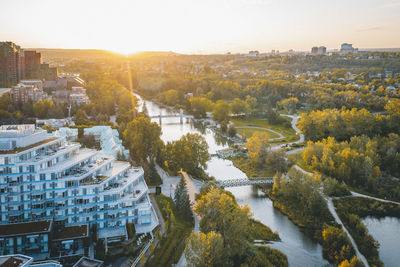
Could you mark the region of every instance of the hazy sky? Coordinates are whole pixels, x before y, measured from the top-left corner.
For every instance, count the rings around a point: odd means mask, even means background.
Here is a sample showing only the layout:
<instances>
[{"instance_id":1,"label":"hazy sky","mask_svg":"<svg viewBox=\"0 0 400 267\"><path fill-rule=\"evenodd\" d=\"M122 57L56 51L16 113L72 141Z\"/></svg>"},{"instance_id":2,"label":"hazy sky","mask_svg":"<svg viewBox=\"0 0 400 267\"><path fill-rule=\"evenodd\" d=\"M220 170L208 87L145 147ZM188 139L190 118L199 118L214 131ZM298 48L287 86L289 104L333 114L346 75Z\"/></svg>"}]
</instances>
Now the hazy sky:
<instances>
[{"instance_id":1,"label":"hazy sky","mask_svg":"<svg viewBox=\"0 0 400 267\"><path fill-rule=\"evenodd\" d=\"M124 53L149 50L170 51L189 53L209 53L246 52L250 50L265 52L275 49L282 51L290 49L299 50L307 50L316 45L323 45L330 49L338 48L342 42L353 43L354 47L367 48L389 48L400 47L400 0L196 0L77 0L0 0L0 41L13 41L25 47L58 48L92 48L105 49Z\"/></svg>"}]
</instances>

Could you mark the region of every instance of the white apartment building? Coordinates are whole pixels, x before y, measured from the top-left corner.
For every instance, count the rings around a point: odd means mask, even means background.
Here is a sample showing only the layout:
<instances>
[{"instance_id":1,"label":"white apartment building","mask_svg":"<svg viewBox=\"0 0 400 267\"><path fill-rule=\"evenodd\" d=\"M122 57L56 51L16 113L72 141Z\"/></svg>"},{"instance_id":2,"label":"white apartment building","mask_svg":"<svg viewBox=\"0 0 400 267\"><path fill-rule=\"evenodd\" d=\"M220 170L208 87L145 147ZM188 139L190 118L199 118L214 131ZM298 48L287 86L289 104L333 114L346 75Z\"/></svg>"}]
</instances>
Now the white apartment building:
<instances>
[{"instance_id":1,"label":"white apartment building","mask_svg":"<svg viewBox=\"0 0 400 267\"><path fill-rule=\"evenodd\" d=\"M55 226L72 227L82 225L92 226L97 225L99 239L126 236L126 224L131 222L135 224L136 233L146 233L152 231L159 223L149 199L147 186L144 180L144 170L139 167L131 167L128 162L115 161L112 156L105 156L102 152L91 149L82 149L79 143L69 143L64 138L49 136L45 130L37 128L33 125L8 125L0 126L0 228L10 224L33 223L46 220L52 221Z\"/></svg>"}]
</instances>

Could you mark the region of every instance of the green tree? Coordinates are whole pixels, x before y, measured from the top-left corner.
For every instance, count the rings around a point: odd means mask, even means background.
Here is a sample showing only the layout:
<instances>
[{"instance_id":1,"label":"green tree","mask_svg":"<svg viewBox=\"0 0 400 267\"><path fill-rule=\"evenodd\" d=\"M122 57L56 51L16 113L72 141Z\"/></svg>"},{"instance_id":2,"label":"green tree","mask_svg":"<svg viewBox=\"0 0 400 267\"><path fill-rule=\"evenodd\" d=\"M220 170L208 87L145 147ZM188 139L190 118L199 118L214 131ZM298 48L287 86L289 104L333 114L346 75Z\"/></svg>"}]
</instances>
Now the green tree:
<instances>
[{"instance_id":1,"label":"green tree","mask_svg":"<svg viewBox=\"0 0 400 267\"><path fill-rule=\"evenodd\" d=\"M162 153L163 143L160 138L161 134L161 127L157 123L149 121L150 119L143 117L139 117L130 122L127 126L123 134L124 138L127 143L131 153L137 160L141 161L145 161L149 158L151 162Z\"/></svg>"},{"instance_id":2,"label":"green tree","mask_svg":"<svg viewBox=\"0 0 400 267\"><path fill-rule=\"evenodd\" d=\"M177 212L182 218L191 223L193 222L193 215L190 201L186 186L186 183L182 175L181 176L180 181L176 189L175 190L174 200L177 210Z\"/></svg>"},{"instance_id":3,"label":"green tree","mask_svg":"<svg viewBox=\"0 0 400 267\"><path fill-rule=\"evenodd\" d=\"M237 114L246 113L248 112L249 108L248 104L244 101L238 98L235 98L233 102L232 104L231 102L230 108L233 114Z\"/></svg>"},{"instance_id":4,"label":"green tree","mask_svg":"<svg viewBox=\"0 0 400 267\"><path fill-rule=\"evenodd\" d=\"M287 171L288 167L288 163L286 158L286 154L284 150L282 149L278 149L280 150L271 151L267 153L266 159L265 163L275 171L278 172L282 173Z\"/></svg>"},{"instance_id":5,"label":"green tree","mask_svg":"<svg viewBox=\"0 0 400 267\"><path fill-rule=\"evenodd\" d=\"M176 141L172 142L168 142L164 150L163 154L169 170L176 173L178 171L182 168L189 173L196 176L199 175L201 170L206 167L206 163L209 158L208 145L204 137L198 134L192 134L188 133L180 139Z\"/></svg>"}]
</instances>

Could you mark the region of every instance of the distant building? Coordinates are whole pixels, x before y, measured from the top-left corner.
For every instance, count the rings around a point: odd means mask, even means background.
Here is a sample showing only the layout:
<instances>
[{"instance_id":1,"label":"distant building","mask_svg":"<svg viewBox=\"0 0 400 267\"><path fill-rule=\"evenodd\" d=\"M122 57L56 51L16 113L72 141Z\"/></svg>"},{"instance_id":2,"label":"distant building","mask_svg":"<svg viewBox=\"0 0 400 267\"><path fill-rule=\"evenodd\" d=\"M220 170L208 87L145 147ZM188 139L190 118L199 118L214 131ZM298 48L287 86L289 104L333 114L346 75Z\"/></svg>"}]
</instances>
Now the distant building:
<instances>
[{"instance_id":1,"label":"distant building","mask_svg":"<svg viewBox=\"0 0 400 267\"><path fill-rule=\"evenodd\" d=\"M25 68L26 78L37 78L39 74L40 69L42 62L42 60L41 53L39 53L35 51L25 51Z\"/></svg>"},{"instance_id":2,"label":"distant building","mask_svg":"<svg viewBox=\"0 0 400 267\"><path fill-rule=\"evenodd\" d=\"M318 46L320 47L314 46L316 47L312 47L311 52L313 54L326 54L326 47L324 46Z\"/></svg>"},{"instance_id":3,"label":"distant building","mask_svg":"<svg viewBox=\"0 0 400 267\"><path fill-rule=\"evenodd\" d=\"M10 87L19 83L20 80L26 78L30 79L58 80L58 71L56 67L50 67L49 64L43 64L41 54L34 51L25 51L19 46L12 42L0 42L0 88Z\"/></svg>"},{"instance_id":4,"label":"distant building","mask_svg":"<svg viewBox=\"0 0 400 267\"><path fill-rule=\"evenodd\" d=\"M50 65L48 64L41 64L40 67L38 78L44 79L47 80L57 80L58 78L58 69L55 67L50 67Z\"/></svg>"},{"instance_id":5,"label":"distant building","mask_svg":"<svg viewBox=\"0 0 400 267\"><path fill-rule=\"evenodd\" d=\"M259 51L249 51L248 56L249 57L258 57L259 55Z\"/></svg>"},{"instance_id":6,"label":"distant building","mask_svg":"<svg viewBox=\"0 0 400 267\"><path fill-rule=\"evenodd\" d=\"M32 85L41 90L43 90L43 84L42 80L21 80L20 83L26 85Z\"/></svg>"},{"instance_id":7,"label":"distant building","mask_svg":"<svg viewBox=\"0 0 400 267\"><path fill-rule=\"evenodd\" d=\"M16 104L24 104L30 101L33 102L38 102L36 101L47 99L48 97L47 93L33 85L28 85L20 83L14 86L13 86L10 93L12 101Z\"/></svg>"},{"instance_id":8,"label":"distant building","mask_svg":"<svg viewBox=\"0 0 400 267\"><path fill-rule=\"evenodd\" d=\"M0 42L0 88L10 87L18 83L18 81L24 77L25 62L24 53L23 49L19 46L12 42Z\"/></svg>"},{"instance_id":9,"label":"distant building","mask_svg":"<svg viewBox=\"0 0 400 267\"><path fill-rule=\"evenodd\" d=\"M340 53L343 54L358 53L358 49L357 48L353 48L353 45L352 44L344 43L341 46Z\"/></svg>"}]
</instances>

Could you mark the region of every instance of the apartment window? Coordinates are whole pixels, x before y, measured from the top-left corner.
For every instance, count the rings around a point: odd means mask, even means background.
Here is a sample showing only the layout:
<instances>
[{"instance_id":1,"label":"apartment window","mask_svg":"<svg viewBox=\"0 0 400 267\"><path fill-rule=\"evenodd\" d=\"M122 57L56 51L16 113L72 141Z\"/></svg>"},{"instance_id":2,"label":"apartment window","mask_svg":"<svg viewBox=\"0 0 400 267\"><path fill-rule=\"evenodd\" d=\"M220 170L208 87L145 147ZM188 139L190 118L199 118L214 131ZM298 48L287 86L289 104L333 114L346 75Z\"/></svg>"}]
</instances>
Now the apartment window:
<instances>
[{"instance_id":1,"label":"apartment window","mask_svg":"<svg viewBox=\"0 0 400 267\"><path fill-rule=\"evenodd\" d=\"M44 181L46 179L46 175L42 173L41 175L40 173L40 181Z\"/></svg>"}]
</instances>

